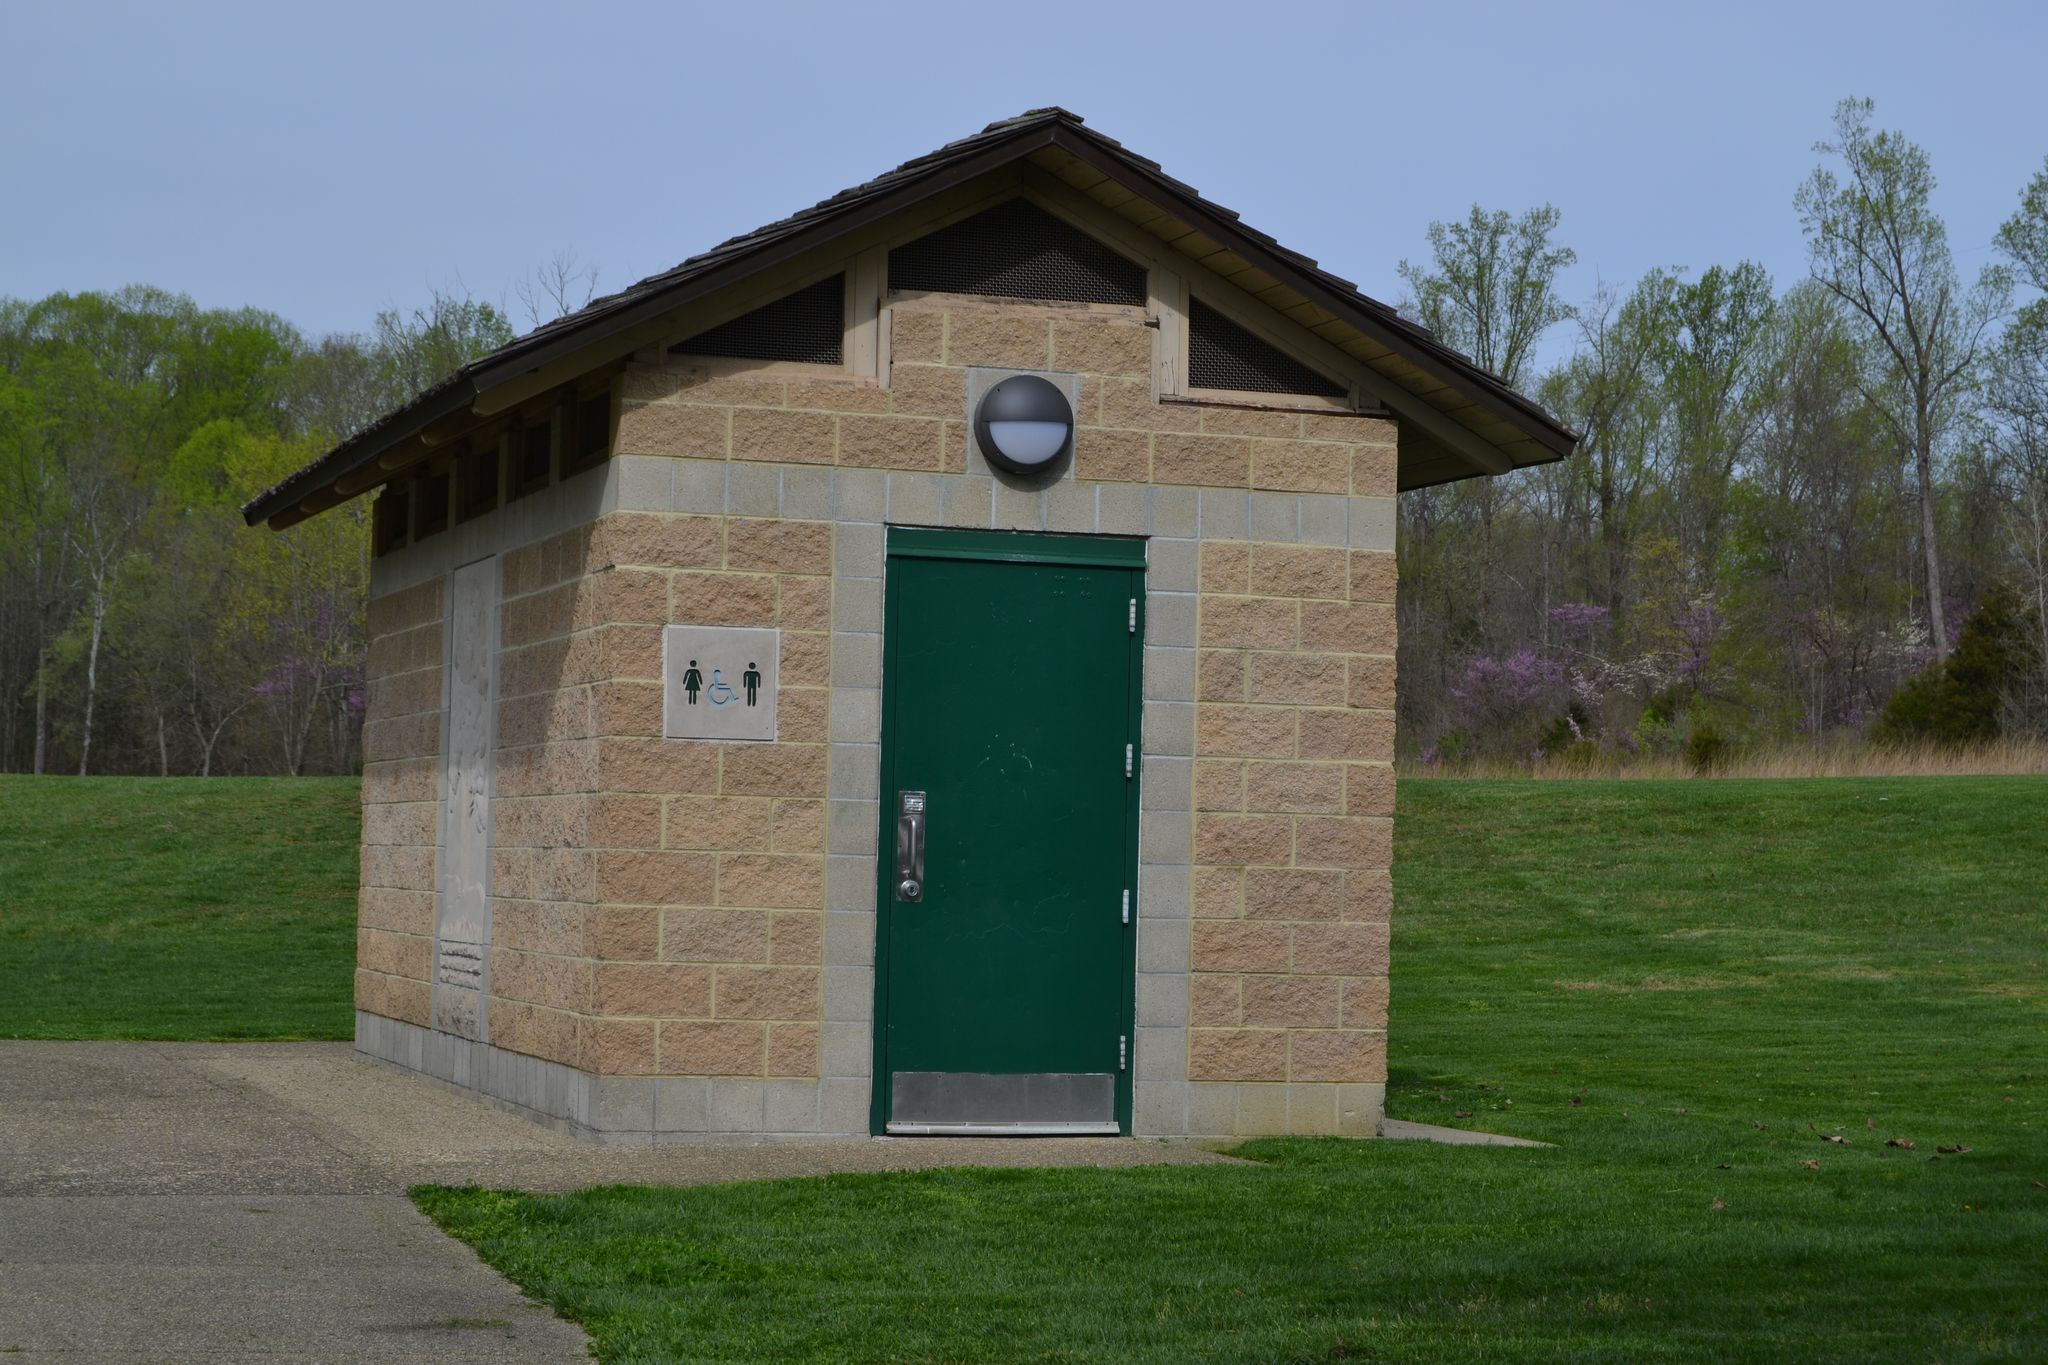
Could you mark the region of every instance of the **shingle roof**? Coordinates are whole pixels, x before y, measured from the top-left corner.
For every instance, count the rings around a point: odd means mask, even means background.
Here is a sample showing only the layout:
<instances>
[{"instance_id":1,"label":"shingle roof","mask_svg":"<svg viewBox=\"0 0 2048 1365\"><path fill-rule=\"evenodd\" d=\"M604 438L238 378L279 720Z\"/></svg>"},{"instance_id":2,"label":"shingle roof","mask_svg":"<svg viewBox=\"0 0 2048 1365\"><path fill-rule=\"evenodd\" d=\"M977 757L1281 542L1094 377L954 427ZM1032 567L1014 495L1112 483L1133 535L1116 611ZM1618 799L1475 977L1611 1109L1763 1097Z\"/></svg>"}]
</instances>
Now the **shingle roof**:
<instances>
[{"instance_id":1,"label":"shingle roof","mask_svg":"<svg viewBox=\"0 0 2048 1365\"><path fill-rule=\"evenodd\" d=\"M1556 459L1570 452L1578 437L1539 407L1387 305L1360 292L1356 285L1243 223L1237 212L1202 198L1197 191L1059 107L1046 107L998 122L773 223L733 238L547 324L470 363L243 506L249 525L279 515L423 428L464 408L477 394L634 322L649 311L672 307L851 229L941 189L1049 147L1060 147L1107 171L1114 169L1142 182L1149 197L1310 296L1315 303L1362 328L1410 362L1512 424Z\"/></svg>"}]
</instances>

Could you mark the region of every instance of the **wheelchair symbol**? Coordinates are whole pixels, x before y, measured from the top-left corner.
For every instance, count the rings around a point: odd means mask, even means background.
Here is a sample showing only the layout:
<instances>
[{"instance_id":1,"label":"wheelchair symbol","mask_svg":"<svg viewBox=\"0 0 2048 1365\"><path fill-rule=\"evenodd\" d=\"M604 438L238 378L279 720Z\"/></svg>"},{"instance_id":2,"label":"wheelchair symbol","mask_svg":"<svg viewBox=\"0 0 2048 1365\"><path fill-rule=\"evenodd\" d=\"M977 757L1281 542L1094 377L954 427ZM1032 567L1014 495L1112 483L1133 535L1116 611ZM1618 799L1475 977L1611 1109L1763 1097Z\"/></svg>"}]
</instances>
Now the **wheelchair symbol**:
<instances>
[{"instance_id":1,"label":"wheelchair symbol","mask_svg":"<svg viewBox=\"0 0 2048 1365\"><path fill-rule=\"evenodd\" d=\"M722 681L722 670L714 667L711 684L706 691L707 700L714 706L721 706L736 700L738 695L732 687Z\"/></svg>"}]
</instances>

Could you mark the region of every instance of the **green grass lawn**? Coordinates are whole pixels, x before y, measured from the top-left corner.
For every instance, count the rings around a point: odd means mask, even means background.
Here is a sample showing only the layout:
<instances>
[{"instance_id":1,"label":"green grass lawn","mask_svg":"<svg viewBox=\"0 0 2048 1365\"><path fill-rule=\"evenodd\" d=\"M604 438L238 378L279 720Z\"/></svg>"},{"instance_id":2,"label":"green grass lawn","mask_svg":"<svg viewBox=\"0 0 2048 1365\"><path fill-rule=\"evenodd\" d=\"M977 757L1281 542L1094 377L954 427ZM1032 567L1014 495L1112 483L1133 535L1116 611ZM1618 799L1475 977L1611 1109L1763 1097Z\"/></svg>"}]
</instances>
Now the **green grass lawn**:
<instances>
[{"instance_id":1,"label":"green grass lawn","mask_svg":"<svg viewBox=\"0 0 2048 1365\"><path fill-rule=\"evenodd\" d=\"M0 775L0 1038L151 1039L345 1038L352 1035L352 973L359 812L355 779L225 779L35 778Z\"/></svg>"},{"instance_id":2,"label":"green grass lawn","mask_svg":"<svg viewBox=\"0 0 2048 1365\"><path fill-rule=\"evenodd\" d=\"M685 1190L611 1188L552 1198L431 1187L414 1192L423 1209L523 1287L589 1328L605 1362L690 1360L1155 1361L1850 1359L2048 1359L2048 783L2034 778L1767 782L1407 783L1401 795L1390 1113L1399 1117L1514 1132L1558 1143L1556 1150L1457 1149L1400 1143L1261 1141L1240 1148L1257 1166L841 1177Z\"/></svg>"}]
</instances>

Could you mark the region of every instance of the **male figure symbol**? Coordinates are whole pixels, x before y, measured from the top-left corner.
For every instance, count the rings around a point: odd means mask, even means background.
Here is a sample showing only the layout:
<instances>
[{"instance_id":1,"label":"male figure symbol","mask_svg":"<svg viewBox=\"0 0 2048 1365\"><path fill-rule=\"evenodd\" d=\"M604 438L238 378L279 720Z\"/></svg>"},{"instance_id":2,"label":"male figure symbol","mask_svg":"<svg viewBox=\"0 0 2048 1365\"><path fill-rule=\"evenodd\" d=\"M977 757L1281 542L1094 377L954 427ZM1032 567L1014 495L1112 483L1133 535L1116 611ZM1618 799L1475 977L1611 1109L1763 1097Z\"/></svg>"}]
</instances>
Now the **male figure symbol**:
<instances>
[{"instance_id":1,"label":"male figure symbol","mask_svg":"<svg viewBox=\"0 0 2048 1365\"><path fill-rule=\"evenodd\" d=\"M742 676L742 680L746 695L746 705L753 708L757 703L757 695L763 679L755 661L750 661Z\"/></svg>"}]
</instances>

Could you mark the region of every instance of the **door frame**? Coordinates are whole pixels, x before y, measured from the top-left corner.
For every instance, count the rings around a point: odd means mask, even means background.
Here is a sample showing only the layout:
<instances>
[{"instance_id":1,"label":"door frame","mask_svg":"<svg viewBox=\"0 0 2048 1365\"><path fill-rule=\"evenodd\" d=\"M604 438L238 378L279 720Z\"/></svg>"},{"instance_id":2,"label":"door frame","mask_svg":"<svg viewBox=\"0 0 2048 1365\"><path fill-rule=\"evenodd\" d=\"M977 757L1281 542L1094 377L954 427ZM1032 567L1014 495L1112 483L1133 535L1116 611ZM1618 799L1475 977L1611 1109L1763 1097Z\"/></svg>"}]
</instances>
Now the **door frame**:
<instances>
[{"instance_id":1,"label":"door frame","mask_svg":"<svg viewBox=\"0 0 2048 1365\"><path fill-rule=\"evenodd\" d=\"M1136 1052L1135 1018L1140 802L1144 746L1142 736L1147 544L1144 537L925 528L890 525L885 528L883 642L876 871L876 905L870 1134L884 1136L890 1115L891 1093L887 1035L890 970L889 947L894 901L894 727L889 692L897 674L898 598L889 588L888 563L901 559L946 559L1133 569L1139 574L1129 647L1128 731L1133 751L1131 776L1126 783L1123 873L1132 899L1132 912L1120 935L1118 1026L1130 1043L1115 1080L1116 1120L1121 1135L1131 1135Z\"/></svg>"}]
</instances>

